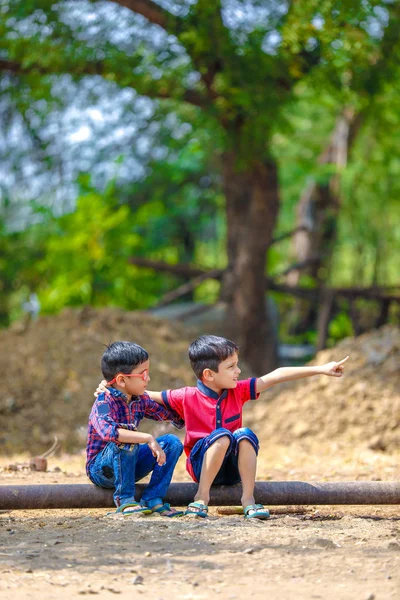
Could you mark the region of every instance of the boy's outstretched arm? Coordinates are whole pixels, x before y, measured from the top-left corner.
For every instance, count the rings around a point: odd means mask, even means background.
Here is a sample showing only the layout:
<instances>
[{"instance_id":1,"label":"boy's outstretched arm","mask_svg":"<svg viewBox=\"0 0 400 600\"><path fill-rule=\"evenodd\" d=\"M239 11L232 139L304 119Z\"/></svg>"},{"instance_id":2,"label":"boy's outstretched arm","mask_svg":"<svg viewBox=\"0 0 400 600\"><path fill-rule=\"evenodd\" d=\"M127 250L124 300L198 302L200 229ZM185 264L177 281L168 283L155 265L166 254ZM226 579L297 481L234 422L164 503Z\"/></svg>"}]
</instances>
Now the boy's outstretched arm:
<instances>
[{"instance_id":1,"label":"boy's outstretched arm","mask_svg":"<svg viewBox=\"0 0 400 600\"><path fill-rule=\"evenodd\" d=\"M291 367L281 367L257 379L256 388L257 392L261 392L276 384L284 382L322 374L335 377L342 377L344 370L344 363L348 360L349 356L348 356L338 362L333 361L319 366Z\"/></svg>"}]
</instances>

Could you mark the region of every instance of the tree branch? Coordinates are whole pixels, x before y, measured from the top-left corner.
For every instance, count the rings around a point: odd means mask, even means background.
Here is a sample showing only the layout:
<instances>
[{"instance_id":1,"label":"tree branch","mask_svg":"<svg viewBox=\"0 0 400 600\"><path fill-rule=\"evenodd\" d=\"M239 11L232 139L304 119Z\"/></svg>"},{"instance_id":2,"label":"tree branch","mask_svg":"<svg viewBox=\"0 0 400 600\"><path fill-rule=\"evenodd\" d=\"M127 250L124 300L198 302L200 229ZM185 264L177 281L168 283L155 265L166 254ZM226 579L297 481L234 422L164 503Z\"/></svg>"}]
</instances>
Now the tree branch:
<instances>
[{"instance_id":1,"label":"tree branch","mask_svg":"<svg viewBox=\"0 0 400 600\"><path fill-rule=\"evenodd\" d=\"M143 267L153 269L159 272L165 272L180 276L197 278L212 273L214 278L218 278L222 277L224 270L209 270L198 267L195 267L188 264L181 263L172 265L163 261L156 261L142 257L130 257L129 262L134 265Z\"/></svg>"},{"instance_id":2,"label":"tree branch","mask_svg":"<svg viewBox=\"0 0 400 600\"><path fill-rule=\"evenodd\" d=\"M225 269L216 269L208 270L187 264L181 263L172 265L163 261L157 261L140 257L130 257L129 262L134 265L152 269L158 272L165 272L180 276L197 278L201 277L201 282L209 278L219 280L225 275ZM353 287L341 288L328 288L333 294L347 298L356 298L358 297L373 300L387 300L400 303L400 285L392 286ZM299 286L292 286L276 283L275 280L269 277L265 277L266 289L285 293L313 301L317 298L318 288L311 288Z\"/></svg>"},{"instance_id":3,"label":"tree branch","mask_svg":"<svg viewBox=\"0 0 400 600\"><path fill-rule=\"evenodd\" d=\"M312 258L312 257L300 262L293 264L287 268L280 272L274 274L273 279L283 277L287 275L293 271L300 271L310 266L318 264L320 260L320 258Z\"/></svg>"},{"instance_id":4,"label":"tree branch","mask_svg":"<svg viewBox=\"0 0 400 600\"><path fill-rule=\"evenodd\" d=\"M181 20L151 0L109 0L113 2L127 8L132 12L140 14L153 24L157 24L168 32L176 34L180 26Z\"/></svg>"},{"instance_id":5,"label":"tree branch","mask_svg":"<svg viewBox=\"0 0 400 600\"><path fill-rule=\"evenodd\" d=\"M61 70L56 68L53 71L50 65L45 67L39 64L31 64L25 68L20 62L0 59L0 71L7 71L14 74L21 75L27 75L32 72L36 72L42 75L59 75L67 73L80 76L87 75L99 75L104 77L110 73L102 62L92 63L86 63L83 67L77 66L72 74L68 69ZM183 101L201 108L205 108L207 104L207 98L198 91L193 89L183 90L181 96L177 93L176 97L171 93L169 88L171 85L176 87L174 82L159 80L147 84L146 89L140 89L140 80L133 82L130 87L134 88L138 94L154 99L161 99Z\"/></svg>"},{"instance_id":6,"label":"tree branch","mask_svg":"<svg viewBox=\"0 0 400 600\"><path fill-rule=\"evenodd\" d=\"M221 269L214 269L196 277L190 281L167 293L158 301L154 308L158 308L169 304L179 299L189 293L194 291L198 286L206 280L220 277Z\"/></svg>"},{"instance_id":7,"label":"tree branch","mask_svg":"<svg viewBox=\"0 0 400 600\"><path fill-rule=\"evenodd\" d=\"M282 234L272 239L269 245L270 246L274 244L278 243L284 240L292 237L298 233L304 231L310 232L310 228L304 225L300 225L302 226L297 227L290 231Z\"/></svg>"},{"instance_id":8,"label":"tree branch","mask_svg":"<svg viewBox=\"0 0 400 600\"><path fill-rule=\"evenodd\" d=\"M179 34L184 28L182 19L177 17L161 7L151 0L111 0L109 1L128 8L132 12L143 15L149 22L159 25L169 33L175 35L179 38ZM221 68L221 60L216 56L211 63L204 64L189 45L179 40L188 53L192 60L195 67L198 71L207 91L208 100L214 100L218 96L212 88L213 81L216 74ZM216 22L219 29L223 27L222 18L220 12L220 2L218 2L215 11ZM200 105L197 100L186 100L189 102L198 106L203 106L204 102ZM201 1L195 6L195 10L201 7ZM214 47L213 51L215 56L215 45L218 41L218 36L214 43Z\"/></svg>"}]
</instances>

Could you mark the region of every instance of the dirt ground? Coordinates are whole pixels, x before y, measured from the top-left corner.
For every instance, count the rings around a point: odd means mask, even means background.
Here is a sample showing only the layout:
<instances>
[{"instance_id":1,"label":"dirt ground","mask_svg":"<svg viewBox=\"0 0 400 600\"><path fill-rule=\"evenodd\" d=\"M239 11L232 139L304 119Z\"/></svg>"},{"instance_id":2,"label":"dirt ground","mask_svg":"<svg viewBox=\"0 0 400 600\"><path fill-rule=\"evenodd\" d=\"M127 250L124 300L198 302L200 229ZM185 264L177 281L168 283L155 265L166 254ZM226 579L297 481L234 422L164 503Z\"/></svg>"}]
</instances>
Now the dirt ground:
<instances>
[{"instance_id":1,"label":"dirt ground","mask_svg":"<svg viewBox=\"0 0 400 600\"><path fill-rule=\"evenodd\" d=\"M108 509L4 511L0 512L0 597L39 600L73 598L92 594L104 599L126 594L131 598L156 600L219 598L225 600L242 598L284 600L313 598L355 600L398 598L400 594L400 511L398 506L314 507L297 508L273 507L270 521L246 521L239 515L220 516L217 507L212 507L210 519L202 520L185 517L173 520L157 516L117 517L106 516ZM297 446L265 448L259 462L258 479L322 481L377 480L398 480L400 475L400 454L350 448L335 451L335 444L328 444L309 453ZM51 458L48 473L34 473L22 466L27 457L1 460L0 484L88 483L84 473L84 460L82 456ZM176 472L175 480L187 480L182 458ZM14 464L18 471L9 471L8 464Z\"/></svg>"}]
</instances>

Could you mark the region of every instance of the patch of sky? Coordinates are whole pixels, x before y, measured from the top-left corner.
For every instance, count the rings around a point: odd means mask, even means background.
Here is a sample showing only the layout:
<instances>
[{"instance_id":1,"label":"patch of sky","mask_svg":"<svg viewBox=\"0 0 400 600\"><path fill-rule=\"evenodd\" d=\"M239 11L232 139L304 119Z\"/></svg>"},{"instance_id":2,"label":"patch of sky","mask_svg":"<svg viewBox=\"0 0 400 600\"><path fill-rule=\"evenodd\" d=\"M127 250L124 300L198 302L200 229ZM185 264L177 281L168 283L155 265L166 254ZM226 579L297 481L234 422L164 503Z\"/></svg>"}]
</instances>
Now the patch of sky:
<instances>
[{"instance_id":1,"label":"patch of sky","mask_svg":"<svg viewBox=\"0 0 400 600\"><path fill-rule=\"evenodd\" d=\"M172 14L176 16L183 17L187 15L191 7L197 3L197 0L181 0L177 1L171 0L158 0L155 3Z\"/></svg>"},{"instance_id":2,"label":"patch of sky","mask_svg":"<svg viewBox=\"0 0 400 600\"><path fill-rule=\"evenodd\" d=\"M317 16L314 16L311 22L315 29L320 30L322 29L325 23L325 22L324 18L320 15L315 15Z\"/></svg>"},{"instance_id":3,"label":"patch of sky","mask_svg":"<svg viewBox=\"0 0 400 600\"><path fill-rule=\"evenodd\" d=\"M289 4L289 1L270 0L267 2L264 0L224 0L223 5L222 14L225 25L232 30L238 30L249 33L256 28L263 27L271 30L276 25L287 12Z\"/></svg>"},{"instance_id":4,"label":"patch of sky","mask_svg":"<svg viewBox=\"0 0 400 600\"><path fill-rule=\"evenodd\" d=\"M160 161L166 159L168 155L168 149L164 147L158 146L160 147L154 147L152 150L151 155L154 160Z\"/></svg>"},{"instance_id":5,"label":"patch of sky","mask_svg":"<svg viewBox=\"0 0 400 600\"><path fill-rule=\"evenodd\" d=\"M14 199L21 198L27 201L37 198L40 203L55 185L59 196L63 199L62 206L70 206L77 192L75 181L78 173L83 170L93 173L93 183L101 188L117 173L118 179L131 181L144 175L146 162L150 158L148 154L159 129L158 122L147 128L147 123L154 111L151 100L137 96L133 90L127 89L120 90L114 85L99 79L96 86L89 80L82 80L78 85L69 78L55 81L53 93L56 97L63 96L69 109L58 107L48 114L38 132L50 162L42 163L42 149L35 146L22 118L14 110L12 122L6 129L2 128L0 134L0 179L2 183L0 194ZM33 110L27 113L30 126L37 127L39 123ZM121 154L125 157L116 172L115 161ZM144 132L138 137L139 128ZM7 104L4 95L1 102Z\"/></svg>"},{"instance_id":6,"label":"patch of sky","mask_svg":"<svg viewBox=\"0 0 400 600\"><path fill-rule=\"evenodd\" d=\"M71 142L72 143L78 143L90 139L91 135L92 135L91 128L86 125L81 125L77 130L71 133L67 136L67 141Z\"/></svg>"},{"instance_id":7,"label":"patch of sky","mask_svg":"<svg viewBox=\"0 0 400 600\"><path fill-rule=\"evenodd\" d=\"M331 41L331 45L333 49L338 50L342 48L343 48L344 43L343 40L338 39Z\"/></svg>"},{"instance_id":8,"label":"patch of sky","mask_svg":"<svg viewBox=\"0 0 400 600\"><path fill-rule=\"evenodd\" d=\"M199 72L195 71L190 71L186 76L184 82L188 88L194 87L196 83L198 83L201 77Z\"/></svg>"},{"instance_id":9,"label":"patch of sky","mask_svg":"<svg viewBox=\"0 0 400 600\"><path fill-rule=\"evenodd\" d=\"M305 47L307 51L311 51L315 49L316 48L318 44L318 40L316 38L312 37L309 37L306 42Z\"/></svg>"},{"instance_id":10,"label":"patch of sky","mask_svg":"<svg viewBox=\"0 0 400 600\"><path fill-rule=\"evenodd\" d=\"M277 31L269 31L265 36L262 43L262 49L266 54L273 55L277 54L277 51L282 42L282 38L281 34Z\"/></svg>"},{"instance_id":11,"label":"patch of sky","mask_svg":"<svg viewBox=\"0 0 400 600\"><path fill-rule=\"evenodd\" d=\"M0 0L0 14L7 14L7 13L9 10L9 0Z\"/></svg>"},{"instance_id":12,"label":"patch of sky","mask_svg":"<svg viewBox=\"0 0 400 600\"><path fill-rule=\"evenodd\" d=\"M10 29L9 35L16 33L18 33L18 37L32 37L34 36L38 39L44 39L50 36L53 31L53 27L46 23L46 15L41 11L35 11L34 13L22 19L10 18L6 20L6 27Z\"/></svg>"},{"instance_id":13,"label":"patch of sky","mask_svg":"<svg viewBox=\"0 0 400 600\"><path fill-rule=\"evenodd\" d=\"M389 19L389 13L387 9L381 6L376 6L373 10L373 15L369 16L362 24L362 25L371 36L380 39L384 32L384 30L388 23Z\"/></svg>"},{"instance_id":14,"label":"patch of sky","mask_svg":"<svg viewBox=\"0 0 400 600\"><path fill-rule=\"evenodd\" d=\"M191 132L193 128L192 127L189 123L181 123L174 127L174 128L172 132L172 137L177 140L182 139Z\"/></svg>"},{"instance_id":15,"label":"patch of sky","mask_svg":"<svg viewBox=\"0 0 400 600\"><path fill-rule=\"evenodd\" d=\"M61 20L74 32L74 36L77 40L84 41L90 46L105 48L110 44L129 55L133 54L144 40L154 49L160 51L165 46L167 35L163 29L154 26L142 16L127 9L109 2L105 3L73 2L67 2L60 10Z\"/></svg>"},{"instance_id":16,"label":"patch of sky","mask_svg":"<svg viewBox=\"0 0 400 600\"><path fill-rule=\"evenodd\" d=\"M149 158L166 156L167 150L159 142L160 123L151 121L154 114L154 104L150 99L138 96L131 88L119 89L117 85L95 76L83 78L78 85L69 74L54 79L51 94L55 104L48 107L33 106L26 113L27 122L23 120L14 107L12 121L0 134L0 177L3 193L15 199L46 201L49 196L58 200L61 212L65 206L71 206L76 192L76 176L82 170L93 172L93 181L97 186L105 185L109 177L114 177L116 172L115 159L123 154L124 159L118 167L118 178L132 181L144 176ZM108 43L117 43L123 51L134 49L145 40L150 49L157 50L156 60L169 61L177 68L188 63L187 55L174 37L146 22L148 27L143 27L144 19L127 11L121 20L121 7L108 3L70 2L54 5L61 20L94 50L93 56L99 61L106 57ZM164 2L163 6L176 14L184 14L194 2ZM186 135L190 126L176 121L162 124L171 128L177 139ZM36 15L13 24L24 27L31 26L29 36L43 17ZM182 76L184 84L192 87L198 82L199 74L191 70ZM13 80L5 76L1 79L0 88L8 90ZM160 71L153 66L153 77L159 77ZM53 25L41 29L48 34ZM38 137L35 143L29 130ZM48 160L43 163L43 151ZM43 165L51 165L51 172Z\"/></svg>"}]
</instances>

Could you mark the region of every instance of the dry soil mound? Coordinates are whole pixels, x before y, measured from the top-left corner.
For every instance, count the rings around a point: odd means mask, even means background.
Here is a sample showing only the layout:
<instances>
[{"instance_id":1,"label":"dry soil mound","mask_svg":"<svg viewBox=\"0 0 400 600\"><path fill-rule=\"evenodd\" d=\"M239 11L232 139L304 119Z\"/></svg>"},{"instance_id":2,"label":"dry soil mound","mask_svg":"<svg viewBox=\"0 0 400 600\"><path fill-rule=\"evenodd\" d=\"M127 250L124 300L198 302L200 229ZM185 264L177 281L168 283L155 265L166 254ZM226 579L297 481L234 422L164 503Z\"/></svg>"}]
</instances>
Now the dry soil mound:
<instances>
[{"instance_id":1,"label":"dry soil mound","mask_svg":"<svg viewBox=\"0 0 400 600\"><path fill-rule=\"evenodd\" d=\"M96 310L86 308L82 310L67 309L57 316L40 318L23 331L19 325L0 333L0 358L3 365L2 392L0 399L0 412L2 423L0 434L0 453L12 453L26 450L32 453L42 453L52 442L56 434L64 451L72 451L84 447L88 414L94 399L92 394L101 378L100 361L105 345L116 340L134 340L149 351L151 362L151 389L160 389L191 384L193 378L187 357L187 348L192 336L181 326L160 320L140 312L127 312L117 309L106 309Z\"/></svg>"},{"instance_id":2,"label":"dry soil mound","mask_svg":"<svg viewBox=\"0 0 400 600\"><path fill-rule=\"evenodd\" d=\"M105 344L118 339L134 340L148 349L151 359L151 389L163 389L193 384L195 379L188 362L187 347L194 335L191 331L178 324L157 319L145 313L108 309L95 310L86 308L82 310L66 310L57 316L40 318L24 330L19 325L0 333L0 356L3 366L3 381L0 408L2 427L0 434L0 454L16 453L26 450L32 454L44 452L57 434L63 451L75 451L85 447L87 419L93 400L93 392L101 378L100 360ZM346 339L334 349L320 352L313 362L319 364L350 355L344 379L335 379L322 376L279 386L265 393L260 401L247 404L245 423L252 425L260 437L275 443L299 443L304 445L333 440L347 444L367 446L380 450L392 451L400 446L400 400L399 389L400 329L388 326L355 339Z\"/></svg>"},{"instance_id":3,"label":"dry soil mound","mask_svg":"<svg viewBox=\"0 0 400 600\"><path fill-rule=\"evenodd\" d=\"M400 448L400 329L393 326L387 326L356 338L346 338L333 349L319 352L312 364L320 364L350 356L345 369L345 376L340 379L322 376L290 383L265 393L260 403L255 403L246 420L254 426L260 438L283 444L299 443L303 445L336 441L345 445L366 446L375 450L393 451Z\"/></svg>"}]
</instances>

